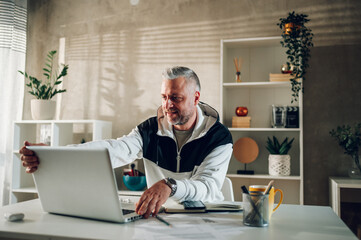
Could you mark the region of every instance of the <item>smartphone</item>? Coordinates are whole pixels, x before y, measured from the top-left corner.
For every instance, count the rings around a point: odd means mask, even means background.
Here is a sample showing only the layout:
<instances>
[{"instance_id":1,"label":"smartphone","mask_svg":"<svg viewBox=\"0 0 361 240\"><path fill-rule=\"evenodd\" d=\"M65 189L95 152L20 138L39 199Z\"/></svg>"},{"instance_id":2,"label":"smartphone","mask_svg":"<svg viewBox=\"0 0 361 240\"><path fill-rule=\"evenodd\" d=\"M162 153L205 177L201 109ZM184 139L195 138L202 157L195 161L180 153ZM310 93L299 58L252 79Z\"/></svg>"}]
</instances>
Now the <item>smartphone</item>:
<instances>
[{"instance_id":1,"label":"smartphone","mask_svg":"<svg viewBox=\"0 0 361 240\"><path fill-rule=\"evenodd\" d=\"M184 207L184 209L189 210L201 210L206 208L206 207L203 203L202 201L186 201L182 202L182 203Z\"/></svg>"}]
</instances>

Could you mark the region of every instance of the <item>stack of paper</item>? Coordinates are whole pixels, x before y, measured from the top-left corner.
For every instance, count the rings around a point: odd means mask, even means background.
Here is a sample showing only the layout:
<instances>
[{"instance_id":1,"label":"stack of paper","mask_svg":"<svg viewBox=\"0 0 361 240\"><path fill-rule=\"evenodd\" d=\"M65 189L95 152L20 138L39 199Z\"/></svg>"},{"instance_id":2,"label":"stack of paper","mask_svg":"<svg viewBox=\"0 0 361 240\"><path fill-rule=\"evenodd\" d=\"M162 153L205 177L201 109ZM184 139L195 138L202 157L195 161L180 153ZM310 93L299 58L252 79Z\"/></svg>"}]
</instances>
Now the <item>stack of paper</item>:
<instances>
[{"instance_id":1,"label":"stack of paper","mask_svg":"<svg viewBox=\"0 0 361 240\"><path fill-rule=\"evenodd\" d=\"M232 119L232 127L235 128L250 128L250 125L251 117L247 116L242 117L234 116Z\"/></svg>"}]
</instances>

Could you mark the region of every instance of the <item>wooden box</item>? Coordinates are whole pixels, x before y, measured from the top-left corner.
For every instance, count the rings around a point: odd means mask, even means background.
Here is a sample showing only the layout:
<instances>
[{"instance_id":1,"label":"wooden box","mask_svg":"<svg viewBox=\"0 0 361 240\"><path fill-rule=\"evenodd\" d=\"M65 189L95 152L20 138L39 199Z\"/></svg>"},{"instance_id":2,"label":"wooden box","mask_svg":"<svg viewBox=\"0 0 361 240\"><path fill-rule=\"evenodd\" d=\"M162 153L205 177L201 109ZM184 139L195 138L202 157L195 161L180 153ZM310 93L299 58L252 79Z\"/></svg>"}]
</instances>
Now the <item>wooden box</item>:
<instances>
[{"instance_id":1,"label":"wooden box","mask_svg":"<svg viewBox=\"0 0 361 240\"><path fill-rule=\"evenodd\" d=\"M232 127L235 128L250 128L250 125L251 117L247 116L242 117L234 116L232 119Z\"/></svg>"}]
</instances>

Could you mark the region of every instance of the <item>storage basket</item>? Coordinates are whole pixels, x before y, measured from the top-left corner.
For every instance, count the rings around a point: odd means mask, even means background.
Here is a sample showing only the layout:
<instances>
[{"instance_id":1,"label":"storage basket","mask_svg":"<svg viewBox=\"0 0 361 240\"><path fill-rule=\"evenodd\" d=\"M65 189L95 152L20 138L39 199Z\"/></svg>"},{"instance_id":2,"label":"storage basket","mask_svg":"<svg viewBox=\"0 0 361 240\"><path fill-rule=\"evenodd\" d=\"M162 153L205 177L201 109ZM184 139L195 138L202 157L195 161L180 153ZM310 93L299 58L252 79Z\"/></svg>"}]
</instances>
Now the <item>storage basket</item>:
<instances>
[{"instance_id":1,"label":"storage basket","mask_svg":"<svg viewBox=\"0 0 361 240\"><path fill-rule=\"evenodd\" d=\"M290 155L274 155L270 154L269 157L269 174L275 176L280 175L285 176L289 176L290 174Z\"/></svg>"}]
</instances>

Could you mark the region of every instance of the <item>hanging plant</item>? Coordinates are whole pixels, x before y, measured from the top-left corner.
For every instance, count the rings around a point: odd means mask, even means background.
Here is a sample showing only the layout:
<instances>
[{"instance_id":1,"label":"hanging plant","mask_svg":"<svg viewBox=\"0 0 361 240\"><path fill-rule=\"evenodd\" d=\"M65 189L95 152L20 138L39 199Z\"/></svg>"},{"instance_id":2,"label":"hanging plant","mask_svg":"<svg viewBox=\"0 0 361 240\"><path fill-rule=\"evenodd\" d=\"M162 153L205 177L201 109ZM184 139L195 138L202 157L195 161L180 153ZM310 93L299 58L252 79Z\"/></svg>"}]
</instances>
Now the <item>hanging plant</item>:
<instances>
[{"instance_id":1,"label":"hanging plant","mask_svg":"<svg viewBox=\"0 0 361 240\"><path fill-rule=\"evenodd\" d=\"M289 69L292 69L291 77L290 81L292 86L292 98L291 102L297 101L299 96L299 91L303 90L303 82L305 78L306 71L309 66L308 63L310 56L310 48L313 47L312 38L313 38L313 34L310 29L305 26L305 23L309 22L308 15L302 14L297 14L296 15L294 11L289 14L287 18L280 18L280 22L276 24L283 30L281 43L282 47L287 48L286 55L287 53L287 64Z\"/></svg>"}]
</instances>

